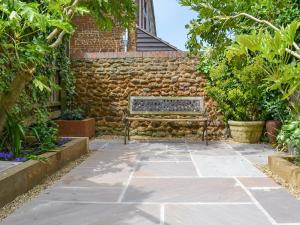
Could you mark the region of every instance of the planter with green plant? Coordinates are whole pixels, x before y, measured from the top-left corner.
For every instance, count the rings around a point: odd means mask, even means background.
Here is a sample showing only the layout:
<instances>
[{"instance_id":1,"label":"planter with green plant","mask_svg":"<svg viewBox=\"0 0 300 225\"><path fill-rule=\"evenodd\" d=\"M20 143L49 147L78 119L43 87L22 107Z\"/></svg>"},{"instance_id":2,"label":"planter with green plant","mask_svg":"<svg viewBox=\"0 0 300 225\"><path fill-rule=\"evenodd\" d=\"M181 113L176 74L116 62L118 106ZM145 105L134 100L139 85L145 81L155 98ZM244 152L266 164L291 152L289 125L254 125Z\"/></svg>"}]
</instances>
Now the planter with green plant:
<instances>
[{"instance_id":1,"label":"planter with green plant","mask_svg":"<svg viewBox=\"0 0 300 225\"><path fill-rule=\"evenodd\" d=\"M59 136L66 137L87 137L91 138L95 136L95 125L96 123L94 118L87 118L84 113L82 109L78 109L74 110L65 110L62 114L61 118L58 120L56 120L58 127Z\"/></svg>"},{"instance_id":2,"label":"planter with green plant","mask_svg":"<svg viewBox=\"0 0 300 225\"><path fill-rule=\"evenodd\" d=\"M229 124L231 135L236 142L249 143L255 143L259 141L262 134L263 128L265 123L263 119L262 94L264 89L261 84L261 81L265 78L266 74L262 67L263 63L263 59L259 57L250 58L245 55L243 56L233 56L227 55L223 59L210 68L210 72L208 76L208 82L206 89L207 94L216 101L220 110L224 116L225 123Z\"/></svg>"}]
</instances>

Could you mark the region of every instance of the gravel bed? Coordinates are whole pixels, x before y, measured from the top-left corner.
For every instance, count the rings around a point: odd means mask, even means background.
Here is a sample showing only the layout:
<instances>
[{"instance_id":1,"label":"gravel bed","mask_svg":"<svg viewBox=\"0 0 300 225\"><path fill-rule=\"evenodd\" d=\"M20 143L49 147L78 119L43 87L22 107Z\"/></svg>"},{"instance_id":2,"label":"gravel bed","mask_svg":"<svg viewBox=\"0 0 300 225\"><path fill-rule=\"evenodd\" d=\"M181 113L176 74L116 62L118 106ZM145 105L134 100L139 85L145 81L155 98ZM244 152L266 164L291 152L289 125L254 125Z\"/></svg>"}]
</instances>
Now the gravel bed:
<instances>
[{"instance_id":1,"label":"gravel bed","mask_svg":"<svg viewBox=\"0 0 300 225\"><path fill-rule=\"evenodd\" d=\"M85 155L82 156L76 160L69 163L61 169L50 176L44 179L42 183L36 186L32 189L16 198L11 202L0 208L0 222L4 220L5 218L23 205L27 202L37 197L39 194L57 181L61 179L62 177L84 161L91 155L91 151Z\"/></svg>"},{"instance_id":2,"label":"gravel bed","mask_svg":"<svg viewBox=\"0 0 300 225\"><path fill-rule=\"evenodd\" d=\"M268 176L271 178L273 178L275 181L277 183L284 187L293 195L300 201L300 188L297 188L290 184L286 182L280 177L278 175L271 173L273 172L269 169L268 165L261 165L257 167Z\"/></svg>"}]
</instances>

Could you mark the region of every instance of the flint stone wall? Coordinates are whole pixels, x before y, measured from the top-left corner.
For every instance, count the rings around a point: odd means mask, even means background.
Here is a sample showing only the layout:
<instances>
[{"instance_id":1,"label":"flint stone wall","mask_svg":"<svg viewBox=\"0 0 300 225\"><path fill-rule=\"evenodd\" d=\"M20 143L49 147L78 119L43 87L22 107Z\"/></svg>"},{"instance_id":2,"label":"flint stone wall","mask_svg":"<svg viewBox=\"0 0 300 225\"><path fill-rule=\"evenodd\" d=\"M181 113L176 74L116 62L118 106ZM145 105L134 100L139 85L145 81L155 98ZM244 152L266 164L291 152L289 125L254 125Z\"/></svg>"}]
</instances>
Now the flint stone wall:
<instances>
[{"instance_id":1,"label":"flint stone wall","mask_svg":"<svg viewBox=\"0 0 300 225\"><path fill-rule=\"evenodd\" d=\"M205 76L196 72L197 58L188 58L184 52L134 52L126 53L122 53L86 53L85 58L73 60L72 67L77 77L76 89L77 93L77 103L83 108L87 110L89 116L96 118L96 128L98 133L103 134L123 134L122 114L124 109L128 107L128 96L203 96L205 100L205 106L210 120L209 129L210 138L217 139L222 137L224 128L222 121L222 117L218 114L218 110L215 103L211 99L205 95L204 89L205 85ZM201 134L201 127L198 123L184 122L133 122L131 133L133 134L155 136L184 136Z\"/></svg>"}]
</instances>

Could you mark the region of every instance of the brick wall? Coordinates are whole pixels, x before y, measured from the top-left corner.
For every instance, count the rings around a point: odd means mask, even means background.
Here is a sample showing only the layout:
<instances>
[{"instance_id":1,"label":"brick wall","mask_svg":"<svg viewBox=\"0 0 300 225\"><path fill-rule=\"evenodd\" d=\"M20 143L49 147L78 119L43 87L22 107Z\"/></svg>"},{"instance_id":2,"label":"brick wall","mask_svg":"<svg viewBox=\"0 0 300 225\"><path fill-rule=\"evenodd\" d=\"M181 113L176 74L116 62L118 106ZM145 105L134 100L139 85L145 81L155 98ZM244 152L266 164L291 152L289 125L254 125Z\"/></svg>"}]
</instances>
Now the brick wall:
<instances>
[{"instance_id":1,"label":"brick wall","mask_svg":"<svg viewBox=\"0 0 300 225\"><path fill-rule=\"evenodd\" d=\"M119 27L115 27L112 31L101 31L97 25L96 25L95 21L92 17L88 16L75 16L72 21L75 26L75 31L71 38L70 45L70 54L72 58L82 58L85 52L123 52L124 48L122 40L122 37L124 33L124 29ZM132 30L129 35L130 38L129 43L129 51L135 51L135 30Z\"/></svg>"},{"instance_id":2,"label":"brick wall","mask_svg":"<svg viewBox=\"0 0 300 225\"><path fill-rule=\"evenodd\" d=\"M206 97L204 92L205 78L194 70L197 63L197 59L189 59L184 53L176 52L133 52L131 53L86 53L85 59L75 60L72 63L72 67L77 77L77 81L76 88L78 96L78 103L81 107L89 109L89 116L97 118L97 131L101 133L112 134L122 134L123 130L123 125L121 121L123 108L128 107L128 95L157 96L205 96L205 105L211 121L209 131L211 138L217 138L222 136L223 129L222 118L218 115L216 106L210 98ZM157 122L153 123L141 122L134 122L132 134L163 136L179 136L194 135L199 132L199 125L194 123L171 123Z\"/></svg>"}]
</instances>

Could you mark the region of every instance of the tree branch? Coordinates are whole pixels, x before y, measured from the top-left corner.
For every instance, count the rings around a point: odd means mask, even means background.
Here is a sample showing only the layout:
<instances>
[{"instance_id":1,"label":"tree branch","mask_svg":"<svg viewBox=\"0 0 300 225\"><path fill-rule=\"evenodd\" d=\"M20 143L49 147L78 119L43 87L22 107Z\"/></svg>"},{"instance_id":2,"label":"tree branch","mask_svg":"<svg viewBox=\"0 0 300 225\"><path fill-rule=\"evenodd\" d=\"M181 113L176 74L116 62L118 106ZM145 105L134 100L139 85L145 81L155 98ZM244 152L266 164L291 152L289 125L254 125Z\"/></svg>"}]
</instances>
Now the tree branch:
<instances>
[{"instance_id":1,"label":"tree branch","mask_svg":"<svg viewBox=\"0 0 300 225\"><path fill-rule=\"evenodd\" d=\"M57 48L62 42L63 38L66 33L65 31L61 31L58 37L54 43L49 46L52 48Z\"/></svg>"},{"instance_id":2,"label":"tree branch","mask_svg":"<svg viewBox=\"0 0 300 225\"><path fill-rule=\"evenodd\" d=\"M72 16L72 15L74 11L74 7L79 3L79 0L75 0L72 4L72 5L69 6L64 9L64 12L66 12L66 14L69 18L70 17L71 20ZM51 42L54 38L54 37L58 35L60 31L58 28L56 28L46 37L48 38L46 38L48 42Z\"/></svg>"},{"instance_id":3,"label":"tree branch","mask_svg":"<svg viewBox=\"0 0 300 225\"><path fill-rule=\"evenodd\" d=\"M8 91L0 96L0 133L2 133L6 119L6 112L9 112L15 104L17 100L17 99L21 94L25 87L32 79L33 75L35 71L35 67L29 68L31 69L25 70L26 71L20 70L16 75L16 76L12 82Z\"/></svg>"},{"instance_id":4,"label":"tree branch","mask_svg":"<svg viewBox=\"0 0 300 225\"><path fill-rule=\"evenodd\" d=\"M298 52L293 51L288 48L286 48L285 51L289 53L300 60L300 54L296 53Z\"/></svg>"},{"instance_id":5,"label":"tree branch","mask_svg":"<svg viewBox=\"0 0 300 225\"><path fill-rule=\"evenodd\" d=\"M234 16L218 16L214 18L225 19L235 18L243 16L248 18L256 22L260 23L265 24L273 29L277 31L279 31L281 30L270 22L266 20L262 20L255 17L247 13L240 13ZM300 55L296 52L287 48L286 51L299 59L300 59ZM295 42L293 42L293 45L296 50L299 51L300 49L299 45Z\"/></svg>"}]
</instances>

